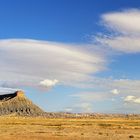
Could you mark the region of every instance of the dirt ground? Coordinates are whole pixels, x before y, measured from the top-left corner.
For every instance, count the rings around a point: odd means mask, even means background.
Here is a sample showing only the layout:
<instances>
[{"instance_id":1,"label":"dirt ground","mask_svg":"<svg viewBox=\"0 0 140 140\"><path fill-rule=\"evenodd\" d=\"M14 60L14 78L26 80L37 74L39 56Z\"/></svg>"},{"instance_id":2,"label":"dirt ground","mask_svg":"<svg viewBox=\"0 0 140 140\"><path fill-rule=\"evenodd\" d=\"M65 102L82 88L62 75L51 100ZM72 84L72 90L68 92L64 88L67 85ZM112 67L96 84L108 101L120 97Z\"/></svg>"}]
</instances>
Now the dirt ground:
<instances>
[{"instance_id":1,"label":"dirt ground","mask_svg":"<svg viewBox=\"0 0 140 140\"><path fill-rule=\"evenodd\" d=\"M128 139L135 140L140 140L140 120L131 120L122 118L102 119L68 119L70 118L63 119L59 119L35 118L13 117L0 117L0 140L130 140Z\"/></svg>"}]
</instances>

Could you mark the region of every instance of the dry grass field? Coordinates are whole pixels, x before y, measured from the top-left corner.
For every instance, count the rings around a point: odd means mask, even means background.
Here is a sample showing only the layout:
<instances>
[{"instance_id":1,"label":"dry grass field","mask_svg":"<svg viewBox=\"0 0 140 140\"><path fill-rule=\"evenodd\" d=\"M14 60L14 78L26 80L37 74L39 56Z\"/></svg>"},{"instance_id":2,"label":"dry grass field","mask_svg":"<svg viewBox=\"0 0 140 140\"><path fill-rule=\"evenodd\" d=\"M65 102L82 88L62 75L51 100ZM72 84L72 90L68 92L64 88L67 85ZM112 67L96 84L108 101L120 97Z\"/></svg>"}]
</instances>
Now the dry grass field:
<instances>
[{"instance_id":1,"label":"dry grass field","mask_svg":"<svg viewBox=\"0 0 140 140\"><path fill-rule=\"evenodd\" d=\"M140 120L134 120L118 118L106 119L68 119L70 118L64 119L60 119L56 118L56 119L39 118L34 118L14 117L0 117L0 140L130 140L128 139L136 140L140 140Z\"/></svg>"}]
</instances>

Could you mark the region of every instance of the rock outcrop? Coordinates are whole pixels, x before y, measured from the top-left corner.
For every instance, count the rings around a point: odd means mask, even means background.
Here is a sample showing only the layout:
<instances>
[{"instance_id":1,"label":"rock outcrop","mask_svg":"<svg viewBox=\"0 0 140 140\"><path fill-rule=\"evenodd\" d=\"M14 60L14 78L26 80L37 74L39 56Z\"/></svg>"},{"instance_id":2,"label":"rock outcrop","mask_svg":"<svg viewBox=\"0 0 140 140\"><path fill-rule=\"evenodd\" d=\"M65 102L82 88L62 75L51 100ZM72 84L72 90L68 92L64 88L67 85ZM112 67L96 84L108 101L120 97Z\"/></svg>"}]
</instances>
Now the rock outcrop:
<instances>
[{"instance_id":1,"label":"rock outcrop","mask_svg":"<svg viewBox=\"0 0 140 140\"><path fill-rule=\"evenodd\" d=\"M44 114L43 110L42 110L37 106L30 101L30 100L26 98L23 91L17 91L17 92L9 94L0 95L0 115L9 115L13 114L17 116L17 115L20 116L43 116Z\"/></svg>"}]
</instances>

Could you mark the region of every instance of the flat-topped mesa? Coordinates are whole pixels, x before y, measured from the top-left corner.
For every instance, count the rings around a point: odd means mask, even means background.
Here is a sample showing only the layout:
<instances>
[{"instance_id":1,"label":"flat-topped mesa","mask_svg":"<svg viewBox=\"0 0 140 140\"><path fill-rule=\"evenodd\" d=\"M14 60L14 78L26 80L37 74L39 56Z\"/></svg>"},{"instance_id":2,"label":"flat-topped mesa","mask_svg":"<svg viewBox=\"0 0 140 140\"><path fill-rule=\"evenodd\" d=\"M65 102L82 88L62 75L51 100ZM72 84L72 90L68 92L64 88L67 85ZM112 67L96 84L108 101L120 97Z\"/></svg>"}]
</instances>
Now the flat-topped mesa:
<instances>
[{"instance_id":1,"label":"flat-topped mesa","mask_svg":"<svg viewBox=\"0 0 140 140\"><path fill-rule=\"evenodd\" d=\"M21 91L17 91L13 93L6 94L0 95L0 101L8 100L14 98L14 97L18 97L22 98L25 97L24 94L24 92L20 90Z\"/></svg>"},{"instance_id":2,"label":"flat-topped mesa","mask_svg":"<svg viewBox=\"0 0 140 140\"><path fill-rule=\"evenodd\" d=\"M16 91L16 96L21 97L25 97L24 94L24 92L20 90L21 91Z\"/></svg>"},{"instance_id":3,"label":"flat-topped mesa","mask_svg":"<svg viewBox=\"0 0 140 140\"><path fill-rule=\"evenodd\" d=\"M7 115L14 114L20 116L18 115L23 116L43 116L45 115L43 110L41 109L33 103L25 96L23 91L19 90L20 91L16 91L13 93L0 95L0 116L3 115Z\"/></svg>"}]
</instances>

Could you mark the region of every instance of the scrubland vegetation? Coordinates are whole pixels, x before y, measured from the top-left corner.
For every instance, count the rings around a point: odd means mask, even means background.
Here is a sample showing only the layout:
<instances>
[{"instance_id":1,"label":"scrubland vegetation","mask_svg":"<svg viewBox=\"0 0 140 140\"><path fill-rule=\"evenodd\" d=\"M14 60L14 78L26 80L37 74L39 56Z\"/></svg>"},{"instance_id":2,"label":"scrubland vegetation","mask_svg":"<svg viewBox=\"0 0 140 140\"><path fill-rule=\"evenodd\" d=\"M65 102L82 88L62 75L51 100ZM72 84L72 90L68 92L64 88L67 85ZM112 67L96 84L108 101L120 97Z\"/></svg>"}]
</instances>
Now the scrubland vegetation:
<instances>
[{"instance_id":1,"label":"scrubland vegetation","mask_svg":"<svg viewBox=\"0 0 140 140\"><path fill-rule=\"evenodd\" d=\"M58 118L52 119L54 118L32 117L9 117L5 116L1 117L0 118L0 140L130 140L128 139L139 140L140 138L140 120L138 119L115 118L103 119L96 119L88 118L84 119L80 118Z\"/></svg>"}]
</instances>

